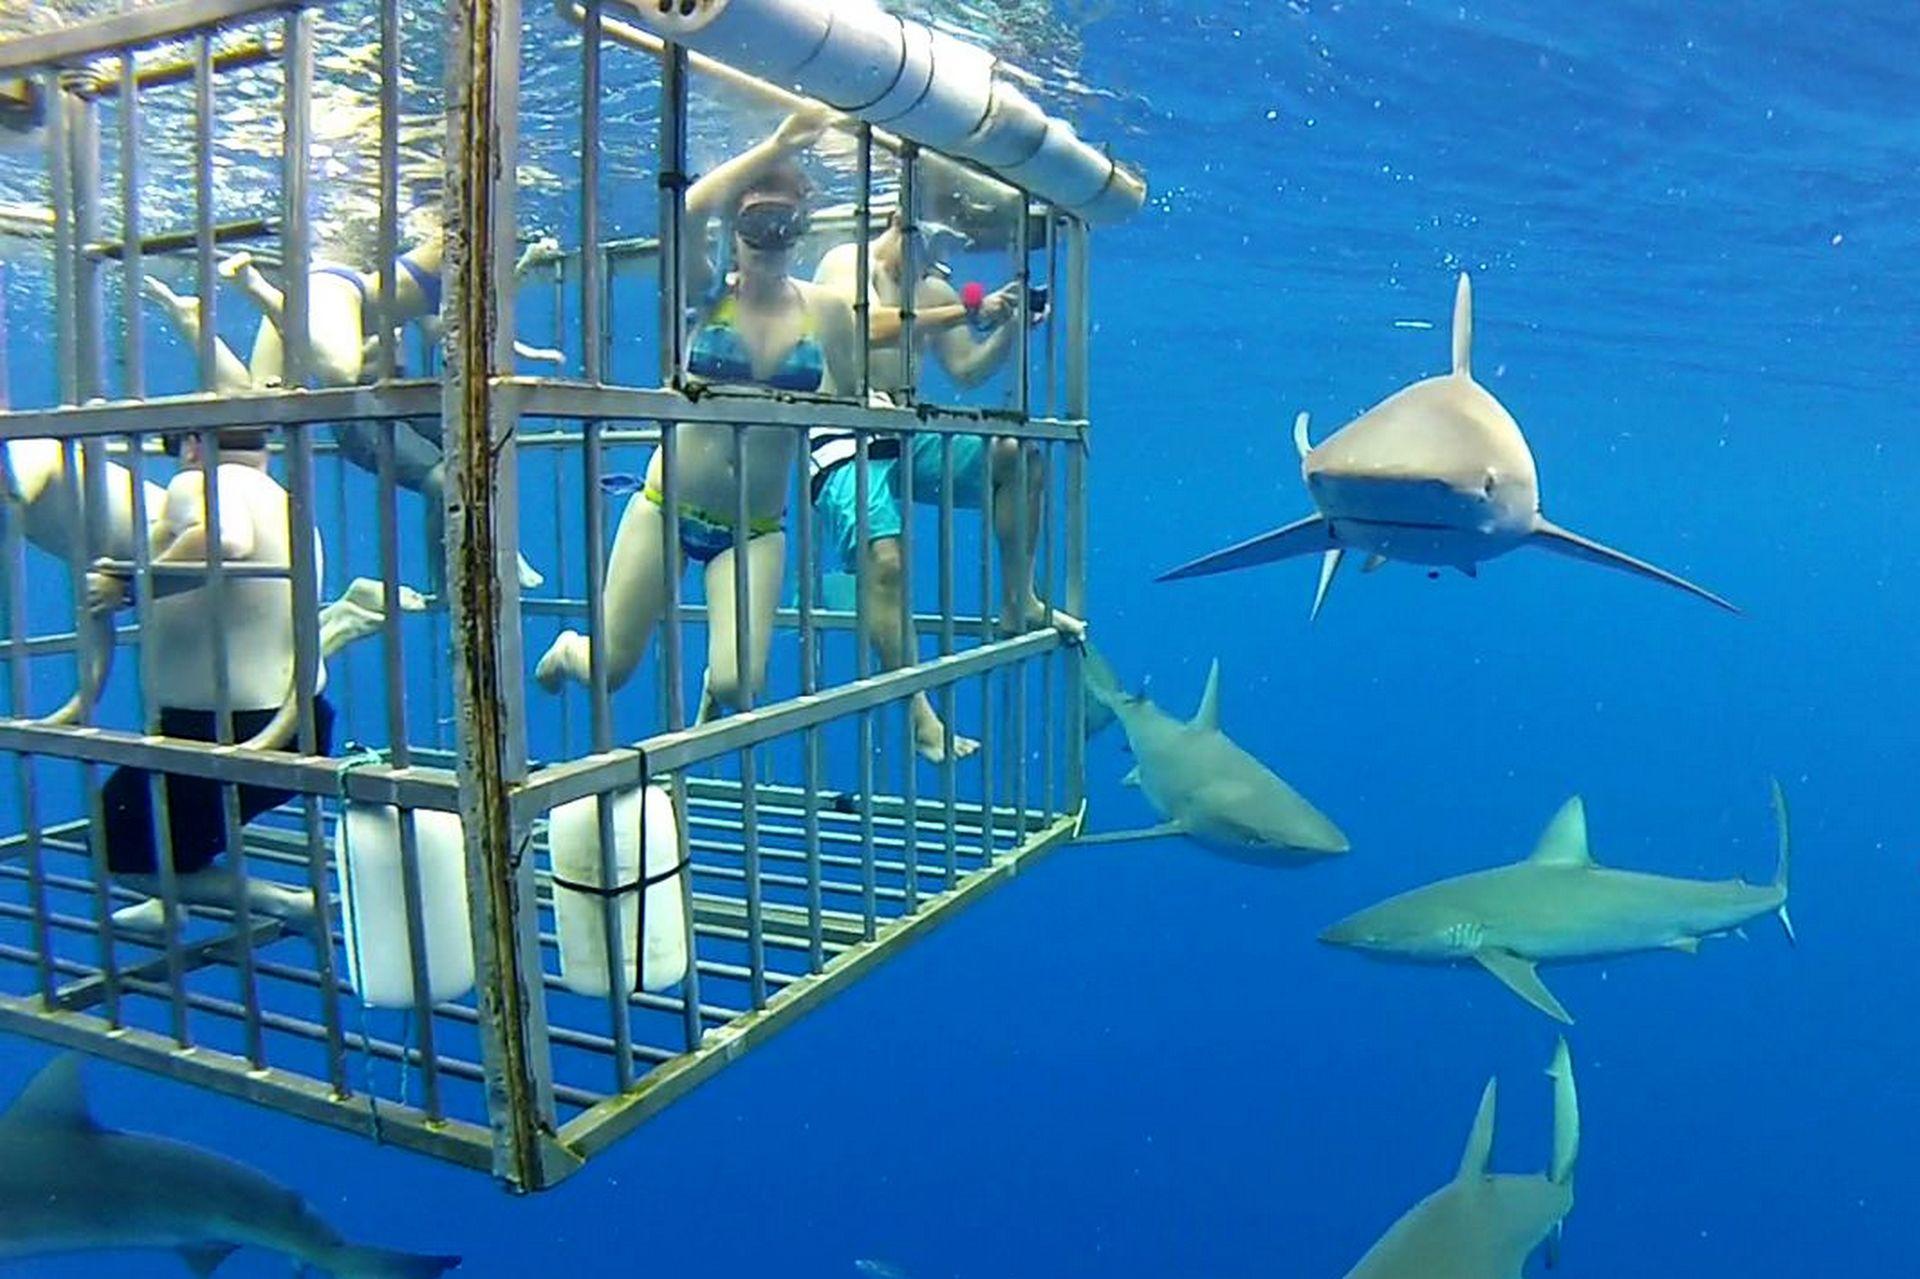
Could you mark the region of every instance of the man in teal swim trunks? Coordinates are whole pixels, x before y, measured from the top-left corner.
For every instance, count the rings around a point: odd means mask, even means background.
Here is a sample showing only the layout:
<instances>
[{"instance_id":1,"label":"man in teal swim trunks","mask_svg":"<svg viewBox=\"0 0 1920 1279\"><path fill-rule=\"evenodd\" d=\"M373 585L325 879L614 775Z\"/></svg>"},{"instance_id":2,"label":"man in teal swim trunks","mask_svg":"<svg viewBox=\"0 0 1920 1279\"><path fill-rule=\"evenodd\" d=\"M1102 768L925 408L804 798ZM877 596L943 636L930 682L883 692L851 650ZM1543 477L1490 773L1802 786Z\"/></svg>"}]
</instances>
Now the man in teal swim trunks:
<instances>
[{"instance_id":1,"label":"man in teal swim trunks","mask_svg":"<svg viewBox=\"0 0 1920 1279\"><path fill-rule=\"evenodd\" d=\"M851 432L817 429L810 438L812 492L823 564L858 573L864 584L873 645L882 670L898 669L916 658L907 635L901 547L901 456L883 440L869 444L866 558L861 565L856 448ZM1005 437L989 442L977 436L953 436L951 445L954 508L986 510L986 485L991 483L995 529L1001 560L1002 626L1032 630L1050 623L1074 642L1083 637L1084 623L1056 609L1050 613L1034 589L1034 562L1045 491L1044 468L1037 453L1028 452L1026 494L1019 493L1020 441ZM989 379L1018 347L1015 284L997 291L970 308L933 262L943 246L931 236L918 256L928 267L915 292L916 338L954 381L967 388ZM898 216L869 244L871 305L891 311L900 304L905 237ZM946 472L941 434L917 434L907 450L915 502L940 503ZM876 311L870 364L872 385L881 392L900 387L904 380L897 326L886 324L888 313ZM849 242L827 252L815 273L815 283L855 297L858 277L858 246ZM911 711L917 750L931 762L945 759L947 730L924 693L915 696ZM953 735L955 757L966 757L978 748L975 739ZM991 328L979 335L969 322L976 316Z\"/></svg>"}]
</instances>

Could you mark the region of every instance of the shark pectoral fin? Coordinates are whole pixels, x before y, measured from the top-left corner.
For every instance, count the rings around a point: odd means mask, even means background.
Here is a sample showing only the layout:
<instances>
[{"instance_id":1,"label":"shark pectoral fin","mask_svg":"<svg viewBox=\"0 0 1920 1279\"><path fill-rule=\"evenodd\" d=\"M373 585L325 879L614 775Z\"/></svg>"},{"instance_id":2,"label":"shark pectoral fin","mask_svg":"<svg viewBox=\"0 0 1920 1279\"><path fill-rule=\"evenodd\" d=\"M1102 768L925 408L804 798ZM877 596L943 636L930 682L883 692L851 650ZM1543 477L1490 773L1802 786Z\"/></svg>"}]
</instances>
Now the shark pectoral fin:
<instances>
[{"instance_id":1,"label":"shark pectoral fin","mask_svg":"<svg viewBox=\"0 0 1920 1279\"><path fill-rule=\"evenodd\" d=\"M1370 553L1362 566L1362 573L1367 574L1373 574L1388 562L1385 556Z\"/></svg>"},{"instance_id":2,"label":"shark pectoral fin","mask_svg":"<svg viewBox=\"0 0 1920 1279\"><path fill-rule=\"evenodd\" d=\"M1310 622L1316 620L1325 602L1331 585L1345 557L1345 549L1338 547L1334 547L1323 553L1321 570L1315 595L1310 610Z\"/></svg>"},{"instance_id":3,"label":"shark pectoral fin","mask_svg":"<svg viewBox=\"0 0 1920 1279\"><path fill-rule=\"evenodd\" d=\"M1560 527L1541 517L1536 517L1535 526L1528 540L1533 544L1555 553L1648 578L1680 589L1730 612L1739 613L1740 609L1725 599L1670 572Z\"/></svg>"},{"instance_id":4,"label":"shark pectoral fin","mask_svg":"<svg viewBox=\"0 0 1920 1279\"><path fill-rule=\"evenodd\" d=\"M1664 948L1673 950L1690 955L1696 954L1700 946L1700 941L1698 937L1687 936L1674 939L1666 943Z\"/></svg>"},{"instance_id":5,"label":"shark pectoral fin","mask_svg":"<svg viewBox=\"0 0 1920 1279\"><path fill-rule=\"evenodd\" d=\"M225 1242L183 1246L177 1250L183 1261L197 1279L207 1279L237 1250L237 1246Z\"/></svg>"},{"instance_id":6,"label":"shark pectoral fin","mask_svg":"<svg viewBox=\"0 0 1920 1279\"><path fill-rule=\"evenodd\" d=\"M1162 582L1238 570L1303 555L1325 551L1333 545L1330 525L1321 517L1315 514L1190 562L1160 575L1155 581Z\"/></svg>"},{"instance_id":7,"label":"shark pectoral fin","mask_svg":"<svg viewBox=\"0 0 1920 1279\"><path fill-rule=\"evenodd\" d=\"M1080 845L1090 845L1140 841L1182 835L1185 829L1179 822L1166 822L1156 826L1131 830L1108 832L1078 837L1074 842Z\"/></svg>"},{"instance_id":8,"label":"shark pectoral fin","mask_svg":"<svg viewBox=\"0 0 1920 1279\"><path fill-rule=\"evenodd\" d=\"M1135 764L1120 780L1120 785L1131 787L1137 787L1141 785L1140 767Z\"/></svg>"},{"instance_id":9,"label":"shark pectoral fin","mask_svg":"<svg viewBox=\"0 0 1920 1279\"><path fill-rule=\"evenodd\" d=\"M1509 951L1494 949L1482 949L1474 953L1474 958L1489 972L1516 994L1547 1015L1565 1024L1573 1024L1572 1018L1539 978L1535 963Z\"/></svg>"}]
</instances>

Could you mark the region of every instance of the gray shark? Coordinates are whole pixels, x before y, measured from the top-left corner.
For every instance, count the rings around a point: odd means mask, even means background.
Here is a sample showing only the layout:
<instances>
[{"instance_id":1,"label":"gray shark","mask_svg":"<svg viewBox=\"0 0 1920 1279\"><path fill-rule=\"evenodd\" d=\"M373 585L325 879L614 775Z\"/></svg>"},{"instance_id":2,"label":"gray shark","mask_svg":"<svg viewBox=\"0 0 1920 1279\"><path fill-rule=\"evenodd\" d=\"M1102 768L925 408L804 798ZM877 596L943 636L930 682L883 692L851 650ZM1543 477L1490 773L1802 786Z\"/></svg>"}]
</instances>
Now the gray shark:
<instances>
[{"instance_id":1,"label":"gray shark","mask_svg":"<svg viewBox=\"0 0 1920 1279\"><path fill-rule=\"evenodd\" d=\"M1340 830L1295 790L1231 740L1219 727L1219 663L1213 663L1199 710L1190 722L1170 716L1144 695L1123 692L1106 661L1089 644L1084 653L1083 670L1087 694L1116 715L1137 763L1125 783L1137 786L1165 820L1156 827L1081 837L1082 844L1184 835L1227 857L1263 865L1289 864L1348 851L1349 843Z\"/></svg>"},{"instance_id":2,"label":"gray shark","mask_svg":"<svg viewBox=\"0 0 1920 1279\"><path fill-rule=\"evenodd\" d=\"M1583 802L1576 795L1558 811L1529 857L1515 864L1454 877L1403 893L1342 920L1321 934L1322 941L1394 958L1434 963L1473 959L1534 1007L1566 1024L1573 1020L1537 975L1537 963L1591 959L1666 948L1693 954L1702 939L1735 931L1749 920L1770 912L1777 915L1792 942L1794 934L1787 908L1790 838L1786 803L1777 781L1771 789L1778 833L1778 864L1772 883L1758 886L1738 880L1703 881L1610 869L1597 865L1589 853Z\"/></svg>"},{"instance_id":3,"label":"gray shark","mask_svg":"<svg viewBox=\"0 0 1920 1279\"><path fill-rule=\"evenodd\" d=\"M1573 1204L1573 1173L1579 1145L1578 1100L1568 1047L1561 1039L1548 1070L1554 1085L1553 1151L1549 1169L1541 1175L1491 1174L1488 1165L1495 1131L1497 1080L1487 1081L1456 1175L1400 1218L1347 1274L1346 1279L1521 1279L1526 1260L1544 1241L1550 1264L1555 1260L1560 1229Z\"/></svg>"},{"instance_id":4,"label":"gray shark","mask_svg":"<svg viewBox=\"0 0 1920 1279\"><path fill-rule=\"evenodd\" d=\"M350 1245L293 1192L242 1165L185 1144L106 1128L94 1122L85 1105L78 1056L64 1055L49 1063L0 1118L0 1260L106 1249L176 1249L196 1276L207 1277L238 1247L256 1246L286 1255L301 1268L347 1279L430 1279L459 1264L459 1257L414 1255Z\"/></svg>"},{"instance_id":5,"label":"gray shark","mask_svg":"<svg viewBox=\"0 0 1920 1279\"><path fill-rule=\"evenodd\" d=\"M1521 430L1508 410L1471 376L1472 306L1469 277L1460 275L1454 314L1452 371L1407 385L1314 447L1310 444L1306 413L1296 418L1294 436L1308 492L1319 512L1161 574L1160 581L1232 571L1305 554L1321 554L1323 566L1311 613L1317 615L1349 549L1367 554L1367 572L1390 560L1458 569L1473 577L1479 564L1525 544L1665 582L1730 611L1739 611L1724 599L1660 568L1561 528L1543 517L1535 462Z\"/></svg>"}]
</instances>

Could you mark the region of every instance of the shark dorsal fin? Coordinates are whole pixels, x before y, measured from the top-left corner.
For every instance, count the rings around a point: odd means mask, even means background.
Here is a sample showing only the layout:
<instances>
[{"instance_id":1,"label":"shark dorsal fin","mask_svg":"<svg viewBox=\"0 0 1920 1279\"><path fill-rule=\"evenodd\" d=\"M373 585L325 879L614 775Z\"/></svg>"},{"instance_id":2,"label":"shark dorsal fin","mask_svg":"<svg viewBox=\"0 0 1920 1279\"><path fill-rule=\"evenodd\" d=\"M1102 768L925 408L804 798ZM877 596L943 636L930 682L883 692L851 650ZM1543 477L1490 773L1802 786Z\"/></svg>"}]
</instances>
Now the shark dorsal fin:
<instances>
[{"instance_id":1,"label":"shark dorsal fin","mask_svg":"<svg viewBox=\"0 0 1920 1279\"><path fill-rule=\"evenodd\" d=\"M1218 732L1220 723L1219 694L1220 667L1217 657L1212 663L1200 704L1192 722L1193 727Z\"/></svg>"},{"instance_id":2,"label":"shark dorsal fin","mask_svg":"<svg viewBox=\"0 0 1920 1279\"><path fill-rule=\"evenodd\" d=\"M1472 315L1472 295L1470 279L1466 272L1462 272L1458 281L1452 327L1452 374L1459 377L1471 377Z\"/></svg>"},{"instance_id":3,"label":"shark dorsal fin","mask_svg":"<svg viewBox=\"0 0 1920 1279\"><path fill-rule=\"evenodd\" d=\"M87 1109L81 1078L82 1057L68 1052L56 1058L41 1070L0 1117L0 1128L11 1126L28 1126L43 1129L91 1130L96 1126Z\"/></svg>"},{"instance_id":4,"label":"shark dorsal fin","mask_svg":"<svg viewBox=\"0 0 1920 1279\"><path fill-rule=\"evenodd\" d=\"M1309 431L1309 413L1303 410L1297 413L1293 429L1293 438L1298 455L1303 459L1311 452L1312 447Z\"/></svg>"},{"instance_id":5,"label":"shark dorsal fin","mask_svg":"<svg viewBox=\"0 0 1920 1279\"><path fill-rule=\"evenodd\" d=\"M1494 1135L1497 1100L1497 1079L1490 1078L1485 1087L1461 1159L1457 1177L1462 1180L1485 1176L1489 1165Z\"/></svg>"},{"instance_id":6,"label":"shark dorsal fin","mask_svg":"<svg viewBox=\"0 0 1920 1279\"><path fill-rule=\"evenodd\" d=\"M1571 867L1587 867L1594 863L1589 851L1583 800L1575 795L1565 803L1546 827L1528 861L1536 865Z\"/></svg>"}]
</instances>

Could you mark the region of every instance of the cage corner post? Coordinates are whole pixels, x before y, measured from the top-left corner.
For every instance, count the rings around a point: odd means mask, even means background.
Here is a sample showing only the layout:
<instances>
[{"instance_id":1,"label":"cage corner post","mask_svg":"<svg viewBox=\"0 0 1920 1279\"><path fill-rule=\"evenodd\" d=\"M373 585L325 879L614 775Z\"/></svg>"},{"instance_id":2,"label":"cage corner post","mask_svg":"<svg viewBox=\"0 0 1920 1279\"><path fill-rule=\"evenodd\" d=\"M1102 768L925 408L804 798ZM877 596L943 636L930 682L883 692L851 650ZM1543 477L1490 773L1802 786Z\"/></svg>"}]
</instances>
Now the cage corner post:
<instances>
[{"instance_id":1,"label":"cage corner post","mask_svg":"<svg viewBox=\"0 0 1920 1279\"><path fill-rule=\"evenodd\" d=\"M474 930L486 1104L493 1136L492 1172L515 1191L542 1190L569 1175L582 1161L560 1142L542 981L531 816L515 798L527 777L526 724L517 573L516 434L519 405L498 375L511 369L512 307L512 281L521 27L519 0L448 0L447 92L448 132L445 208L448 286L446 309L443 437L447 442L446 547L453 645L459 798L470 880L475 885Z\"/></svg>"}]
</instances>

